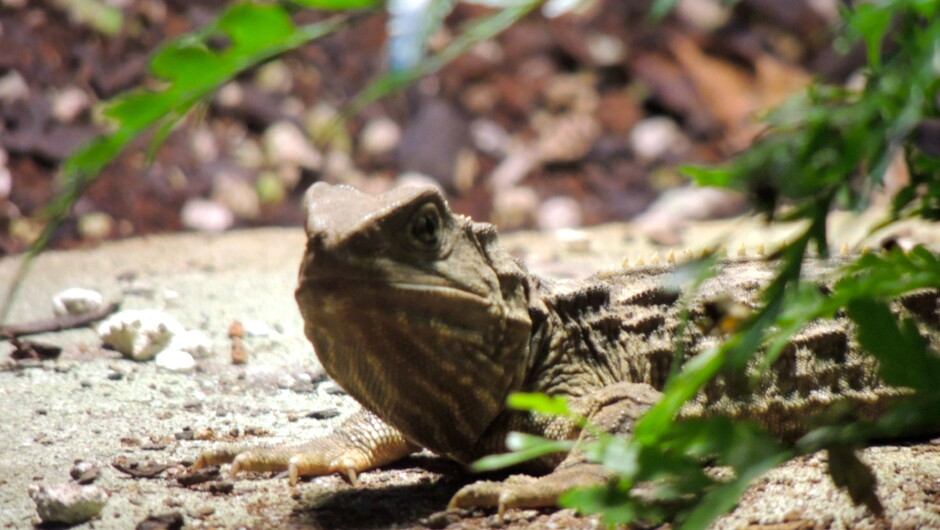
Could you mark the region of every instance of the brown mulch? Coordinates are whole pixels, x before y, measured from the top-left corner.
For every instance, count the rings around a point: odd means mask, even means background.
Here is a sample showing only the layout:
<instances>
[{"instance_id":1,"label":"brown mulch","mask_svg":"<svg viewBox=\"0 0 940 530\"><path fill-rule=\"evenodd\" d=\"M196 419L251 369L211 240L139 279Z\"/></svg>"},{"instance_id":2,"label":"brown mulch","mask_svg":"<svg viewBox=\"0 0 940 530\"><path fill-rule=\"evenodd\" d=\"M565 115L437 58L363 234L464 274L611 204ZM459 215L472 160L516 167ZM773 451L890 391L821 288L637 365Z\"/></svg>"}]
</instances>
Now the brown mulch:
<instances>
[{"instance_id":1,"label":"brown mulch","mask_svg":"<svg viewBox=\"0 0 940 530\"><path fill-rule=\"evenodd\" d=\"M294 123L311 136L310 111L318 105L340 106L383 69L384 17L375 16L340 34L275 61L289 76L286 82L264 82L259 72L248 72L234 81L242 101L234 105L215 100L171 134L151 165L146 164L146 141L140 141L106 170L80 201L53 244L60 247L82 246L97 240L184 229L179 211L188 200L203 197L225 204L235 215L234 226L300 225L300 195L315 180L351 183L374 191L387 188L401 171L419 171L443 184L458 211L511 228L538 226L534 207L505 190L530 188L538 200L569 196L581 206L582 224L628 219L643 211L661 190L682 181L673 168L688 162L718 163L747 145L761 129L752 118L804 85L813 76L841 82L860 66L859 54L834 54L829 31L831 16L811 7L809 1L744 0L726 12L711 0L683 1L687 7L658 24L648 22L648 1L598 1L587 13L549 20L535 14L509 30L494 43L479 46L415 88L370 107L347 124L350 143L319 148L331 162L305 167L244 154L264 148L264 133L277 122ZM122 3L123 23L119 33L109 37L74 19L63 3L8 1L0 11L0 79L13 75L25 81L27 91L0 99L0 179L5 168L13 178L9 193L0 184L0 255L22 251L42 224L41 208L52 198L59 168L68 154L100 130L93 106L128 89L148 83L146 58L162 41L203 25L228 3L220 0L201 2L143 0ZM637 124L651 118L668 118L681 131L665 150L646 157L631 137ZM389 117L400 127L401 138L393 152L373 153L361 148L365 125L380 117ZM434 36L430 45L439 49L462 23L486 12L484 8L462 4L449 19L450 34ZM505 172L505 160L524 151L535 157L523 172ZM92 214L105 214L106 222L93 231L81 224ZM261 199L251 194L272 180L279 193ZM82 101L72 113L61 109L66 92ZM503 134L480 140L486 130Z\"/></svg>"}]
</instances>

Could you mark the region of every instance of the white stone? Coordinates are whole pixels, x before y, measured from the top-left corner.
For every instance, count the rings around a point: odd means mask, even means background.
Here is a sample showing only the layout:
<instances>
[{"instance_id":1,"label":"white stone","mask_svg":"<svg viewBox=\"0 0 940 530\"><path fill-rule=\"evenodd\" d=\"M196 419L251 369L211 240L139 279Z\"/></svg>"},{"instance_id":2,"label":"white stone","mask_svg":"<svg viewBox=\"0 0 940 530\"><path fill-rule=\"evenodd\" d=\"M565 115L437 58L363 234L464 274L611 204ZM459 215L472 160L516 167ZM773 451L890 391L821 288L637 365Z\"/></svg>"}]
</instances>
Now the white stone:
<instances>
[{"instance_id":1,"label":"white stone","mask_svg":"<svg viewBox=\"0 0 940 530\"><path fill-rule=\"evenodd\" d=\"M51 98L52 115L61 122L65 123L69 123L73 121L84 111L90 106L91 102L87 93L76 86L70 86L54 94Z\"/></svg>"},{"instance_id":2,"label":"white stone","mask_svg":"<svg viewBox=\"0 0 940 530\"><path fill-rule=\"evenodd\" d=\"M103 307L103 298L101 294L94 290L76 287L73 287L60 292L54 295L52 300L54 313L58 316L73 315L78 315L88 313Z\"/></svg>"},{"instance_id":3,"label":"white stone","mask_svg":"<svg viewBox=\"0 0 940 530\"><path fill-rule=\"evenodd\" d=\"M555 231L554 236L557 241L567 250L574 252L587 252L591 250L591 240L589 234L582 230L567 228L563 228Z\"/></svg>"},{"instance_id":4,"label":"white stone","mask_svg":"<svg viewBox=\"0 0 940 530\"><path fill-rule=\"evenodd\" d=\"M220 232L226 230L234 224L234 216L232 212L224 206L212 201L203 199L190 199L183 207L181 213L181 222L186 228L208 232Z\"/></svg>"},{"instance_id":5,"label":"white stone","mask_svg":"<svg viewBox=\"0 0 940 530\"><path fill-rule=\"evenodd\" d=\"M299 128L289 121L280 121L268 127L264 133L263 140L264 148L268 158L273 163L295 165L313 170L319 170L323 163L323 157Z\"/></svg>"},{"instance_id":6,"label":"white stone","mask_svg":"<svg viewBox=\"0 0 940 530\"><path fill-rule=\"evenodd\" d=\"M190 144L193 152L201 163L206 163L216 160L219 156L219 147L214 133L209 127L203 125L194 129L191 135L191 140Z\"/></svg>"},{"instance_id":7,"label":"white stone","mask_svg":"<svg viewBox=\"0 0 940 530\"><path fill-rule=\"evenodd\" d=\"M81 215L78 220L78 231L82 238L89 240L99 240L103 239L113 232L115 223L113 218L108 213L95 211Z\"/></svg>"},{"instance_id":8,"label":"white stone","mask_svg":"<svg viewBox=\"0 0 940 530\"><path fill-rule=\"evenodd\" d=\"M508 188L494 188L492 217L495 224L502 230L511 230L529 226L533 223L539 208L539 197L535 190L528 186L517 186Z\"/></svg>"},{"instance_id":9,"label":"white stone","mask_svg":"<svg viewBox=\"0 0 940 530\"><path fill-rule=\"evenodd\" d=\"M136 360L149 360L169 345L173 337L185 333L183 326L171 316L163 312L151 309L125 310L112 315L98 326L97 331L104 344L108 345L121 353L126 357Z\"/></svg>"},{"instance_id":10,"label":"white stone","mask_svg":"<svg viewBox=\"0 0 940 530\"><path fill-rule=\"evenodd\" d=\"M296 383L296 379L290 374L281 374L277 380L277 384L280 388L285 389L292 388Z\"/></svg>"},{"instance_id":11,"label":"white stone","mask_svg":"<svg viewBox=\"0 0 940 530\"><path fill-rule=\"evenodd\" d=\"M282 60L277 60L266 63L257 69L255 76L255 81L258 87L263 91L275 94L286 94L290 92L293 86L293 79L292 74L288 66Z\"/></svg>"},{"instance_id":12,"label":"white stone","mask_svg":"<svg viewBox=\"0 0 940 530\"><path fill-rule=\"evenodd\" d=\"M630 141L632 149L639 159L646 161L655 160L669 152L684 148L687 142L676 122L668 117L658 116L639 121L630 132Z\"/></svg>"},{"instance_id":13,"label":"white stone","mask_svg":"<svg viewBox=\"0 0 940 530\"><path fill-rule=\"evenodd\" d=\"M165 288L160 290L159 295L162 300L166 302L174 302L180 298L180 293L174 289Z\"/></svg>"},{"instance_id":14,"label":"white stone","mask_svg":"<svg viewBox=\"0 0 940 530\"><path fill-rule=\"evenodd\" d=\"M474 146L481 151L487 154L498 156L502 156L506 154L510 146L510 137L504 128L492 120L480 118L473 121L470 125L470 133Z\"/></svg>"},{"instance_id":15,"label":"white stone","mask_svg":"<svg viewBox=\"0 0 940 530\"><path fill-rule=\"evenodd\" d=\"M28 492L36 505L36 509L40 519L45 523L62 523L68 525L75 525L90 520L98 515L108 500L108 492L99 486L63 483L51 485L31 485Z\"/></svg>"},{"instance_id":16,"label":"white stone","mask_svg":"<svg viewBox=\"0 0 940 530\"><path fill-rule=\"evenodd\" d=\"M161 351L155 356L154 361L157 366L170 371L179 372L188 372L192 371L196 364L193 355L185 351L173 348L168 348Z\"/></svg>"},{"instance_id":17,"label":"white stone","mask_svg":"<svg viewBox=\"0 0 940 530\"><path fill-rule=\"evenodd\" d=\"M365 126L360 136L360 146L365 153L372 156L387 154L397 147L401 139L401 130L398 124L391 119L382 117L370 120Z\"/></svg>"},{"instance_id":18,"label":"white stone","mask_svg":"<svg viewBox=\"0 0 940 530\"><path fill-rule=\"evenodd\" d=\"M593 32L588 34L586 42L589 55L594 63L599 66L613 66L618 64L623 61L626 53L626 47L623 41L616 37L600 32Z\"/></svg>"},{"instance_id":19,"label":"white stone","mask_svg":"<svg viewBox=\"0 0 940 530\"><path fill-rule=\"evenodd\" d=\"M259 216L261 212L260 201L255 187L246 179L234 174L223 172L215 176L211 196L213 201L224 206L234 215L242 219L253 219Z\"/></svg>"},{"instance_id":20,"label":"white stone","mask_svg":"<svg viewBox=\"0 0 940 530\"><path fill-rule=\"evenodd\" d=\"M0 148L0 199L6 199L12 191L12 174L7 166L8 160L8 156L6 151Z\"/></svg>"},{"instance_id":21,"label":"white stone","mask_svg":"<svg viewBox=\"0 0 940 530\"><path fill-rule=\"evenodd\" d=\"M537 221L539 229L546 231L554 231L567 228L576 228L580 226L582 222L582 209L580 204L574 198L567 196L556 196L544 201L537 212Z\"/></svg>"},{"instance_id":22,"label":"white stone","mask_svg":"<svg viewBox=\"0 0 940 530\"><path fill-rule=\"evenodd\" d=\"M526 149L514 149L505 157L493 171L490 176L490 183L494 189L503 189L515 186L525 178L532 170L535 166L538 160L534 153Z\"/></svg>"},{"instance_id":23,"label":"white stone","mask_svg":"<svg viewBox=\"0 0 940 530\"><path fill-rule=\"evenodd\" d=\"M12 70L0 78L0 101L9 102L25 99L29 96L29 88L23 76L17 70Z\"/></svg>"},{"instance_id":24,"label":"white stone","mask_svg":"<svg viewBox=\"0 0 940 530\"><path fill-rule=\"evenodd\" d=\"M244 324L245 333L247 337L257 337L261 338L266 337L270 337L278 335L277 331L265 322L258 320L253 320L251 321L246 321Z\"/></svg>"},{"instance_id":25,"label":"white stone","mask_svg":"<svg viewBox=\"0 0 940 530\"><path fill-rule=\"evenodd\" d=\"M216 92L215 99L218 104L224 107L235 107L243 104L244 98L244 91L238 82L231 82L224 85Z\"/></svg>"},{"instance_id":26,"label":"white stone","mask_svg":"<svg viewBox=\"0 0 940 530\"><path fill-rule=\"evenodd\" d=\"M685 22L701 30L710 32L715 31L728 22L732 15L732 11L717 0L680 0L676 7L676 15Z\"/></svg>"}]
</instances>

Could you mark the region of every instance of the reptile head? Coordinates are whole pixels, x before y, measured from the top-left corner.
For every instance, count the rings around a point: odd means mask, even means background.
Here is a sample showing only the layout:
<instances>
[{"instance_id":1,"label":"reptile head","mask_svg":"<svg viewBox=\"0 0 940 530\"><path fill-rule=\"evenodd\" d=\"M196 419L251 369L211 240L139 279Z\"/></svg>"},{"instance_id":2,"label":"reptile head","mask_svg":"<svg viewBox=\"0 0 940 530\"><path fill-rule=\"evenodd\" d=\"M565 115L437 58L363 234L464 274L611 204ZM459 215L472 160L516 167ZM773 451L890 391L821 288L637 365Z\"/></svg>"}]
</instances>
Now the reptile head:
<instances>
[{"instance_id":1,"label":"reptile head","mask_svg":"<svg viewBox=\"0 0 940 530\"><path fill-rule=\"evenodd\" d=\"M307 244L296 295L307 333L326 372L355 398L418 444L462 461L502 409L508 393L519 388L524 372L531 324L527 309L527 283L524 269L498 247L495 228L452 213L439 191L432 187L405 187L373 197L349 187L316 183L305 196Z\"/></svg>"}]
</instances>

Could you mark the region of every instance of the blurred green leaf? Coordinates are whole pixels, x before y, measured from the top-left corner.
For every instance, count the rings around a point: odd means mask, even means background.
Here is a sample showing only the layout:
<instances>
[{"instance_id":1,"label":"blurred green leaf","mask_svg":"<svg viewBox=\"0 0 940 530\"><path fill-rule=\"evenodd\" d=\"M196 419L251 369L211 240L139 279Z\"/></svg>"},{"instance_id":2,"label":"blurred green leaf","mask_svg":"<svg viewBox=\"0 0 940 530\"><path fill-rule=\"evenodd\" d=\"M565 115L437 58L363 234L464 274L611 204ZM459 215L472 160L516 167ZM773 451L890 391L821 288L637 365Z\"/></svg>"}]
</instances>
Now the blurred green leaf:
<instances>
[{"instance_id":1,"label":"blurred green leaf","mask_svg":"<svg viewBox=\"0 0 940 530\"><path fill-rule=\"evenodd\" d=\"M509 407L521 410L537 411L541 413L562 416L570 416L570 412L567 401L564 397L558 396L549 396L539 393L524 393L518 392L510 395L507 401Z\"/></svg>"},{"instance_id":2,"label":"blurred green leaf","mask_svg":"<svg viewBox=\"0 0 940 530\"><path fill-rule=\"evenodd\" d=\"M379 0L291 0L292 2L309 8L331 10L350 10L370 8L376 7L381 4Z\"/></svg>"},{"instance_id":3,"label":"blurred green leaf","mask_svg":"<svg viewBox=\"0 0 940 530\"><path fill-rule=\"evenodd\" d=\"M891 12L876 4L861 3L856 5L848 20L849 26L857 32L864 39L868 53L868 61L871 66L877 68L881 65L880 47L885 34L892 21Z\"/></svg>"},{"instance_id":4,"label":"blurred green leaf","mask_svg":"<svg viewBox=\"0 0 940 530\"><path fill-rule=\"evenodd\" d=\"M500 469L516 465L553 453L570 451L574 447L575 441L557 441L519 432L511 432L507 437L507 446L512 452L483 457L472 464L471 468L478 472Z\"/></svg>"},{"instance_id":5,"label":"blurred green leaf","mask_svg":"<svg viewBox=\"0 0 940 530\"><path fill-rule=\"evenodd\" d=\"M732 182L732 174L729 170L719 167L710 167L687 165L679 168L680 174L692 179L700 186L726 187L730 187Z\"/></svg>"},{"instance_id":6,"label":"blurred green leaf","mask_svg":"<svg viewBox=\"0 0 940 530\"><path fill-rule=\"evenodd\" d=\"M940 380L940 358L930 352L927 342L912 321L906 320L899 324L886 304L869 298L858 298L849 302L847 309L848 315L857 325L858 340L863 347L880 359L880 374L888 385L903 386L926 390L935 390Z\"/></svg>"}]
</instances>

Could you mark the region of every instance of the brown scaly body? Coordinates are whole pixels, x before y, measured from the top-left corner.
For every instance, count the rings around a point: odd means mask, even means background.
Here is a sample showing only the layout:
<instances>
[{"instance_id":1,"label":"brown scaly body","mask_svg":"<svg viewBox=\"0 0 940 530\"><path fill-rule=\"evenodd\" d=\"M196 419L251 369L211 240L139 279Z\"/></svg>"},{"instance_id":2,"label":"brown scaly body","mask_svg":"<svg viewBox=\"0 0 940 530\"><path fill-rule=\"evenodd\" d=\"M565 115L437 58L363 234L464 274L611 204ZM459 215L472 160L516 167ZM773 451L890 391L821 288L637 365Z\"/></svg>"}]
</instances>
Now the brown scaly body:
<instances>
[{"instance_id":1,"label":"brown scaly body","mask_svg":"<svg viewBox=\"0 0 940 530\"><path fill-rule=\"evenodd\" d=\"M598 275L580 283L558 284L535 277L499 247L494 227L452 214L439 192L432 188L403 188L372 197L350 188L317 184L308 191L307 247L296 297L306 324L305 331L327 373L365 407L332 434L299 447L205 454L198 465L234 460L232 471L289 469L292 483L300 476L342 472L354 479L357 472L394 461L423 447L464 463L503 450L507 433L520 430L556 439L576 439L583 435L570 421L507 409L505 400L512 391L541 392L569 397L572 408L609 432L628 435L635 419L657 400L669 373L678 341L685 345L686 359L720 342L722 311L746 311L757 306L759 289L773 276L773 264L759 259L729 260L692 294L668 288L673 267L657 265ZM807 419L838 402L848 402L859 415L874 418L907 392L881 383L874 359L860 351L847 319L813 322L792 339L772 368L750 385L755 368L744 376L721 376L681 410L686 417L720 414L758 422L782 440L794 439L807 429ZM501 508L552 505L560 493L571 487L605 480L607 471L575 454L540 462L549 474L534 481L480 482L465 487L452 499L451 506L497 505ZM934 291L912 294L898 302L896 308L920 319L936 350L940 345L940 294ZM830 264L809 262L807 273L824 285ZM680 307L689 310L692 324L680 329Z\"/></svg>"}]
</instances>

